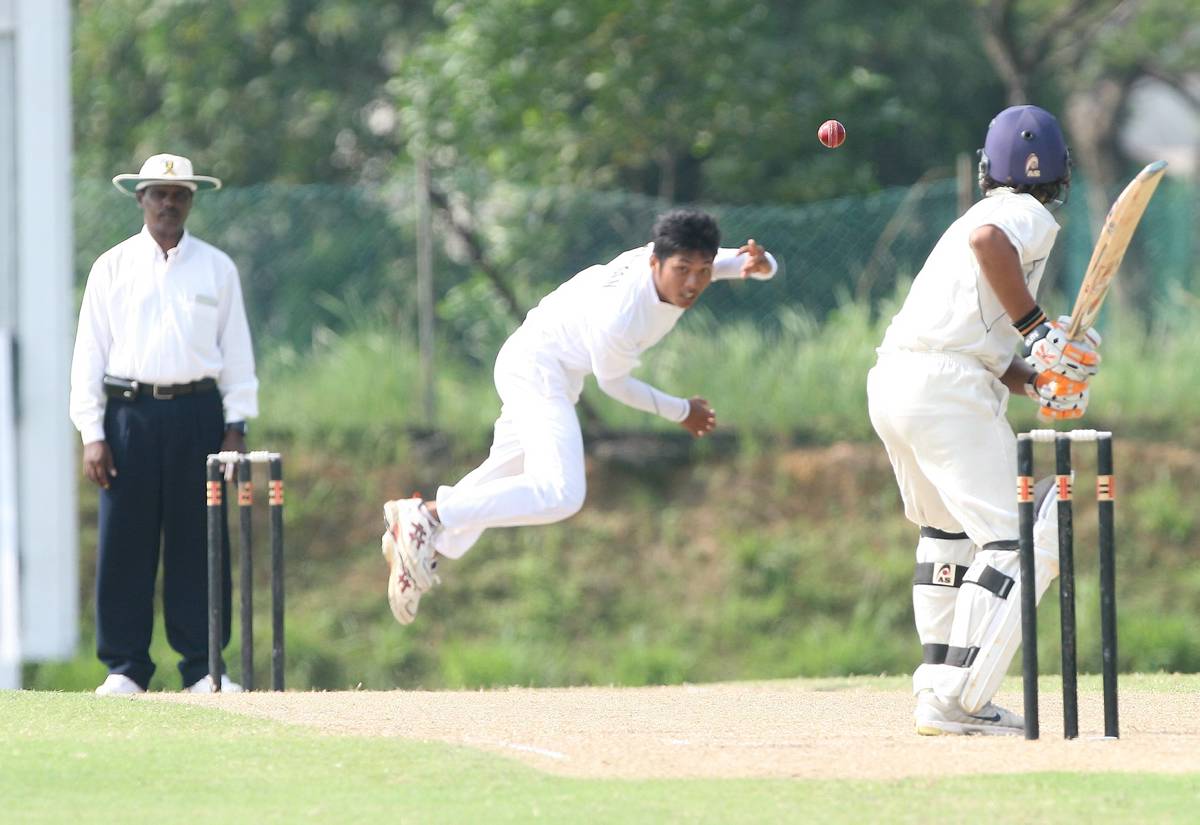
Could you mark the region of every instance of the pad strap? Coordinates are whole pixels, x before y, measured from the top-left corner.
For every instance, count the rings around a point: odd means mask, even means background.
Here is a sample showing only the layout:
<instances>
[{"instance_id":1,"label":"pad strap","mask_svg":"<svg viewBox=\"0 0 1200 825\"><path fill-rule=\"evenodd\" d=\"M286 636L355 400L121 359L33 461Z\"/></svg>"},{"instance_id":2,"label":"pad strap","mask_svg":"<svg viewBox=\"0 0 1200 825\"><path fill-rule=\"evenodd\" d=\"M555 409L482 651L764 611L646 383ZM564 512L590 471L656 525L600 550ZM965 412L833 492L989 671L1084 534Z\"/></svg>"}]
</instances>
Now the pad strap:
<instances>
[{"instance_id":1,"label":"pad strap","mask_svg":"<svg viewBox=\"0 0 1200 825\"><path fill-rule=\"evenodd\" d=\"M1015 582L1012 578L993 567L987 566L980 574L978 579L967 582L981 587L991 592L1002 599L1006 599Z\"/></svg>"},{"instance_id":2,"label":"pad strap","mask_svg":"<svg viewBox=\"0 0 1200 825\"><path fill-rule=\"evenodd\" d=\"M945 664L956 667L970 668L979 652L980 647L961 647L949 646L945 660Z\"/></svg>"},{"instance_id":3,"label":"pad strap","mask_svg":"<svg viewBox=\"0 0 1200 825\"><path fill-rule=\"evenodd\" d=\"M920 537L931 538L946 540L961 540L969 538L965 532L952 533L929 526L920 526Z\"/></svg>"},{"instance_id":4,"label":"pad strap","mask_svg":"<svg viewBox=\"0 0 1200 825\"><path fill-rule=\"evenodd\" d=\"M1019 550L1019 540L998 540L985 544L981 549L984 551L995 552L1012 551L1014 552Z\"/></svg>"},{"instance_id":5,"label":"pad strap","mask_svg":"<svg viewBox=\"0 0 1200 825\"><path fill-rule=\"evenodd\" d=\"M943 644L931 643L922 645L922 663L935 665L945 663L949 648L949 644Z\"/></svg>"},{"instance_id":6,"label":"pad strap","mask_svg":"<svg viewBox=\"0 0 1200 825\"><path fill-rule=\"evenodd\" d=\"M957 588L962 585L968 567L947 562L916 563L912 584L915 586L920 585L933 585Z\"/></svg>"}]
</instances>

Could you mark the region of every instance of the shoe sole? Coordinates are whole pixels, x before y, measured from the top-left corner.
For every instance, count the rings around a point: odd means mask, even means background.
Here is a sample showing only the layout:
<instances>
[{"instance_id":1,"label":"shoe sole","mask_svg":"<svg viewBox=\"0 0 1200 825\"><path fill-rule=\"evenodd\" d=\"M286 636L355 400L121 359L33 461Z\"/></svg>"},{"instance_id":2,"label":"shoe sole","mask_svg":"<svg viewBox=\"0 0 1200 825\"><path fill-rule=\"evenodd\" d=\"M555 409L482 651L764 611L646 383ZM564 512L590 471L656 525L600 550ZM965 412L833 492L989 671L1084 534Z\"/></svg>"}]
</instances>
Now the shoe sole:
<instances>
[{"instance_id":1,"label":"shoe sole","mask_svg":"<svg viewBox=\"0 0 1200 825\"><path fill-rule=\"evenodd\" d=\"M382 536L382 552L389 565L388 592L389 607L396 621L404 625L410 624L415 620L416 612L407 610L401 602L400 598L393 595L395 591L399 586L400 574L404 569L403 563L399 560L400 549L398 544L389 532ZM389 543L391 548L389 553Z\"/></svg>"},{"instance_id":2,"label":"shoe sole","mask_svg":"<svg viewBox=\"0 0 1200 825\"><path fill-rule=\"evenodd\" d=\"M1024 729L997 727L971 726L954 723L916 723L916 734L924 736L957 735L1014 736L1023 735Z\"/></svg>"}]
</instances>

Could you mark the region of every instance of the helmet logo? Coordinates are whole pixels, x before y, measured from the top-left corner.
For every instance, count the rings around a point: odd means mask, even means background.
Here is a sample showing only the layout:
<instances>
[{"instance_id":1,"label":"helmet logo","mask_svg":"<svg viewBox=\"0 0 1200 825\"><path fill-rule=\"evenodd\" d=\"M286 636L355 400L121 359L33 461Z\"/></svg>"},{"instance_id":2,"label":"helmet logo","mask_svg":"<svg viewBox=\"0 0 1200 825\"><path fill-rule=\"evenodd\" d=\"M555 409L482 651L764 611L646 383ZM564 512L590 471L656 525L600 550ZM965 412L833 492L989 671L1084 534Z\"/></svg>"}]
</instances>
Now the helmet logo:
<instances>
[{"instance_id":1,"label":"helmet logo","mask_svg":"<svg viewBox=\"0 0 1200 825\"><path fill-rule=\"evenodd\" d=\"M1027 157L1025 163L1025 176L1029 178L1040 178L1041 175L1038 156L1034 153L1030 153Z\"/></svg>"}]
</instances>

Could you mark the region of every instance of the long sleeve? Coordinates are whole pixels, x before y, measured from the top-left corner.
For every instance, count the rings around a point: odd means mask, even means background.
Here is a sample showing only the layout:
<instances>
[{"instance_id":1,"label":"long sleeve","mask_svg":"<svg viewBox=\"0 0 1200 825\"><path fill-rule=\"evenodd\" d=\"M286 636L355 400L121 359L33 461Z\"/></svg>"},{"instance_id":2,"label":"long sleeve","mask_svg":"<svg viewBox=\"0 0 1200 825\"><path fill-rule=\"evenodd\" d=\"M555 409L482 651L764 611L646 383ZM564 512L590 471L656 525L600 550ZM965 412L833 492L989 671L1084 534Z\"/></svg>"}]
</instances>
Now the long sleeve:
<instances>
[{"instance_id":1,"label":"long sleeve","mask_svg":"<svg viewBox=\"0 0 1200 825\"><path fill-rule=\"evenodd\" d=\"M257 385L251 337L237 271L231 264L232 272L226 289L222 290L220 310L220 323L218 344L222 357L222 366L218 379L218 385L223 398L225 421L244 421L258 416Z\"/></svg>"},{"instance_id":2,"label":"long sleeve","mask_svg":"<svg viewBox=\"0 0 1200 825\"><path fill-rule=\"evenodd\" d=\"M644 382L626 374L615 378L598 379L598 385L605 393L632 408L658 415L666 419L677 423L685 420L690 410L689 400L666 394Z\"/></svg>"},{"instance_id":3,"label":"long sleeve","mask_svg":"<svg viewBox=\"0 0 1200 825\"><path fill-rule=\"evenodd\" d=\"M736 248L720 248L714 261L713 272L713 280L734 280L741 279L741 268L748 256L743 253L739 254ZM778 264L776 259L769 251L764 254L772 267L769 273L755 273L749 276L752 280L768 280L774 277L778 270Z\"/></svg>"},{"instance_id":4,"label":"long sleeve","mask_svg":"<svg viewBox=\"0 0 1200 825\"><path fill-rule=\"evenodd\" d=\"M70 418L80 433L84 444L105 440L103 423L106 400L103 390L103 378L112 342L107 311L108 270L103 258L93 266L87 282L81 308L71 368Z\"/></svg>"}]
</instances>

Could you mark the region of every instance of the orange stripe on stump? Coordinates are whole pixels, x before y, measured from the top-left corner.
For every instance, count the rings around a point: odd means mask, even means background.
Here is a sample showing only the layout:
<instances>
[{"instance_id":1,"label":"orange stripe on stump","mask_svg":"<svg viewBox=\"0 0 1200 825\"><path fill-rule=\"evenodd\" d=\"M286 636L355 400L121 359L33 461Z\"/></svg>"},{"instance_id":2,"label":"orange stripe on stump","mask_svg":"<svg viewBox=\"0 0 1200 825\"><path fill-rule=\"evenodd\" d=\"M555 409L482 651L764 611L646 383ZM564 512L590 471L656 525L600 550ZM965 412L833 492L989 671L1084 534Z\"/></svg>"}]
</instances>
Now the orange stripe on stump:
<instances>
[{"instance_id":1,"label":"orange stripe on stump","mask_svg":"<svg viewBox=\"0 0 1200 825\"><path fill-rule=\"evenodd\" d=\"M1017 481L1017 489L1018 501L1023 503L1032 501L1033 480L1031 476L1018 476Z\"/></svg>"}]
</instances>

